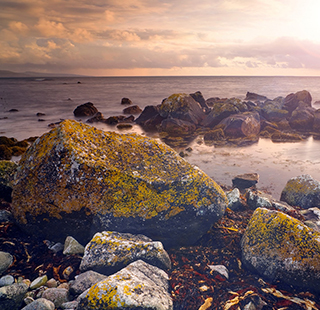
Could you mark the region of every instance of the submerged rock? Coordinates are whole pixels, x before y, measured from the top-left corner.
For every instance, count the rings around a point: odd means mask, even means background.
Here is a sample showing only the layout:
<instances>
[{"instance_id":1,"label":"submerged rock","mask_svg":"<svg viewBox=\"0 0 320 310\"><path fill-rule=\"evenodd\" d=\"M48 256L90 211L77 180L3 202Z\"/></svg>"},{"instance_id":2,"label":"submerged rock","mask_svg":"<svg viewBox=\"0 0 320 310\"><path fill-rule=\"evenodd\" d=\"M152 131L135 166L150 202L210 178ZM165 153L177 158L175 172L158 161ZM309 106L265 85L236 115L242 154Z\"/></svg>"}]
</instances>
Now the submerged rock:
<instances>
[{"instance_id":1,"label":"submerged rock","mask_svg":"<svg viewBox=\"0 0 320 310\"><path fill-rule=\"evenodd\" d=\"M280 280L288 284L297 286L307 290L319 291L320 271L320 234L302 223L302 222L279 211L272 211L262 208L258 208L254 213L247 227L241 242L242 254L242 261L250 268L272 281Z\"/></svg>"},{"instance_id":2,"label":"submerged rock","mask_svg":"<svg viewBox=\"0 0 320 310\"><path fill-rule=\"evenodd\" d=\"M168 291L168 276L164 271L140 260L131 264L117 273L94 285L89 289L87 293L81 295L79 304L76 310L107 309L138 309L173 310L173 305L172 300Z\"/></svg>"},{"instance_id":3,"label":"submerged rock","mask_svg":"<svg viewBox=\"0 0 320 310\"><path fill-rule=\"evenodd\" d=\"M309 175L306 174L292 178L288 181L285 187L282 191L280 200L286 202L290 205L295 206L299 206L306 209L313 207L320 207L320 182L314 179Z\"/></svg>"},{"instance_id":4,"label":"submerged rock","mask_svg":"<svg viewBox=\"0 0 320 310\"><path fill-rule=\"evenodd\" d=\"M192 244L196 241L223 215L228 200L221 188L202 171L193 167L169 147L153 139L133 134L121 134L101 131L88 125L74 121L66 120L60 126L39 138L22 157L16 177L16 185L14 186L12 211L20 226L32 233L50 240L63 241L69 234L82 243L87 243L96 232L107 230L137 234L143 234L154 240L159 240L166 246L172 246Z\"/></svg>"},{"instance_id":5,"label":"submerged rock","mask_svg":"<svg viewBox=\"0 0 320 310\"><path fill-rule=\"evenodd\" d=\"M171 261L161 242L156 242L145 236L141 235L136 235L107 231L95 234L93 238L87 245L85 249L85 253L80 265L80 270L82 271L91 270L108 275L116 272L133 262L140 259L152 265L165 270L171 268Z\"/></svg>"}]
</instances>

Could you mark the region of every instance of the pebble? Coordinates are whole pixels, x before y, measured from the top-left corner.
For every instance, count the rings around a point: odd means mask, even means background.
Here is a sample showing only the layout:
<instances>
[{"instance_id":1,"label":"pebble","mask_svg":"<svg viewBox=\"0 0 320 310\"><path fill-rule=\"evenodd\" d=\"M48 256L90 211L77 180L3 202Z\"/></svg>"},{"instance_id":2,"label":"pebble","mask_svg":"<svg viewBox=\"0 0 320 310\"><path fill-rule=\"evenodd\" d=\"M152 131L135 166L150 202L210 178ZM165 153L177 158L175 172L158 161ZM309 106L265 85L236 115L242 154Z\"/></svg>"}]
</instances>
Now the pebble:
<instances>
[{"instance_id":1,"label":"pebble","mask_svg":"<svg viewBox=\"0 0 320 310\"><path fill-rule=\"evenodd\" d=\"M14 283L14 279L13 276L10 275L6 275L0 278L0 287L6 286L10 285Z\"/></svg>"},{"instance_id":2,"label":"pebble","mask_svg":"<svg viewBox=\"0 0 320 310\"><path fill-rule=\"evenodd\" d=\"M0 251L0 275L4 273L9 267L12 263L13 262L13 258L11 254L9 253Z\"/></svg>"},{"instance_id":3,"label":"pebble","mask_svg":"<svg viewBox=\"0 0 320 310\"><path fill-rule=\"evenodd\" d=\"M55 306L53 302L49 300L43 298L39 298L30 303L21 309L24 310L54 310L55 308Z\"/></svg>"},{"instance_id":4,"label":"pebble","mask_svg":"<svg viewBox=\"0 0 320 310\"><path fill-rule=\"evenodd\" d=\"M75 239L71 236L68 236L65 241L63 252L64 255L80 254L84 254L84 246L83 246Z\"/></svg>"},{"instance_id":5,"label":"pebble","mask_svg":"<svg viewBox=\"0 0 320 310\"><path fill-rule=\"evenodd\" d=\"M210 273L213 272L217 272L221 275L225 277L227 279L229 279L229 273L227 268L223 265L209 265L207 266L211 269Z\"/></svg>"},{"instance_id":6,"label":"pebble","mask_svg":"<svg viewBox=\"0 0 320 310\"><path fill-rule=\"evenodd\" d=\"M32 290L40 287L46 284L48 280L47 275L44 275L44 276L36 278L30 285L30 289Z\"/></svg>"},{"instance_id":7,"label":"pebble","mask_svg":"<svg viewBox=\"0 0 320 310\"><path fill-rule=\"evenodd\" d=\"M54 288L58 286L58 285L57 281L53 278L52 278L47 281L46 286L49 288Z\"/></svg>"}]
</instances>

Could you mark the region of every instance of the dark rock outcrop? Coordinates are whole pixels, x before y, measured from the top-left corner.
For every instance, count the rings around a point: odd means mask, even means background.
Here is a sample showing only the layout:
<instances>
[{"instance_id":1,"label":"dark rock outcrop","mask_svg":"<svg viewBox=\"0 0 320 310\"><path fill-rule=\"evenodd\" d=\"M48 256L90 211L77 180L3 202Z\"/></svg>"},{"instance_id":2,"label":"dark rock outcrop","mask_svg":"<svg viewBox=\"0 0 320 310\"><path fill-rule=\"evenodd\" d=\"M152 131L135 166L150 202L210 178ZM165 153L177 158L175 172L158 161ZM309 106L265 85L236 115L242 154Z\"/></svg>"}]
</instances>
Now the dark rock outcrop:
<instances>
[{"instance_id":1,"label":"dark rock outcrop","mask_svg":"<svg viewBox=\"0 0 320 310\"><path fill-rule=\"evenodd\" d=\"M83 104L78 106L73 112L76 117L79 117L92 116L98 112L98 110L94 105L93 103L89 102Z\"/></svg>"}]
</instances>

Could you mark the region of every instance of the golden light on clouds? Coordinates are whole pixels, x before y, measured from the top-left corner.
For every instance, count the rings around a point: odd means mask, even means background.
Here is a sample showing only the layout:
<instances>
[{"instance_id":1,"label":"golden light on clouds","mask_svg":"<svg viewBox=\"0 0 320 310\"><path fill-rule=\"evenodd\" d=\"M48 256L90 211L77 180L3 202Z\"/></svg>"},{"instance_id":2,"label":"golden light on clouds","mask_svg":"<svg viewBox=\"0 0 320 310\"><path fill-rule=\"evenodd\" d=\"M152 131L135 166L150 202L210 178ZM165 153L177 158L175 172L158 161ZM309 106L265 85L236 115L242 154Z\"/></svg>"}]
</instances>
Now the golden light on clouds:
<instances>
[{"instance_id":1,"label":"golden light on clouds","mask_svg":"<svg viewBox=\"0 0 320 310\"><path fill-rule=\"evenodd\" d=\"M214 0L200 0L196 3L190 0L175 0L171 1L159 0L152 1L140 0L93 0L89 1L61 0L13 0L0 3L0 70L73 73L93 75L318 75L320 71L320 19L318 15L320 8L320 2L313 0Z\"/></svg>"}]
</instances>

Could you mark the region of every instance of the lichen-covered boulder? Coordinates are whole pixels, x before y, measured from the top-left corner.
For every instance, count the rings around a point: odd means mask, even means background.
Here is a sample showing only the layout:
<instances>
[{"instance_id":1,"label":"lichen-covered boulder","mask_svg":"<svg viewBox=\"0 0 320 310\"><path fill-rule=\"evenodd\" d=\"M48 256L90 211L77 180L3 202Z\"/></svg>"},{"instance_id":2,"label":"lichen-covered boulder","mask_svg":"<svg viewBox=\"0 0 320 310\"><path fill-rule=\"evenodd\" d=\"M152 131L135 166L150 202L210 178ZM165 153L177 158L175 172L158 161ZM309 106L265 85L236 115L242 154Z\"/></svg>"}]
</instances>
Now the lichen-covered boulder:
<instances>
[{"instance_id":1,"label":"lichen-covered boulder","mask_svg":"<svg viewBox=\"0 0 320 310\"><path fill-rule=\"evenodd\" d=\"M17 167L17 164L11 161L7 160L0 160L0 198L4 199L6 201L11 202L11 196L13 183L14 175L16 171Z\"/></svg>"},{"instance_id":2,"label":"lichen-covered boulder","mask_svg":"<svg viewBox=\"0 0 320 310\"><path fill-rule=\"evenodd\" d=\"M294 206L298 206L306 209L313 207L320 207L320 182L314 179L310 175L306 174L307 175L303 175L291 178L287 183L281 194L280 200L284 201L290 205Z\"/></svg>"},{"instance_id":3,"label":"lichen-covered boulder","mask_svg":"<svg viewBox=\"0 0 320 310\"><path fill-rule=\"evenodd\" d=\"M109 309L136 309L173 310L173 305L172 300L168 291L168 276L164 271L140 260L133 263L102 281L97 283L90 288L87 293L81 295L79 304L76 310Z\"/></svg>"},{"instance_id":4,"label":"lichen-covered boulder","mask_svg":"<svg viewBox=\"0 0 320 310\"><path fill-rule=\"evenodd\" d=\"M95 234L95 235L85 248L85 252L80 265L80 271L92 270L104 274L109 275L114 273L125 267L129 264L140 259L161 269L167 270L171 268L171 262L168 254L164 249L162 243L153 241L149 238L143 235L134 235L126 233L122 233L107 231Z\"/></svg>"},{"instance_id":5,"label":"lichen-covered boulder","mask_svg":"<svg viewBox=\"0 0 320 310\"><path fill-rule=\"evenodd\" d=\"M183 92L179 94L174 94L163 100L159 108L159 114L164 118L174 118L184 120L197 125L203 120L206 115L203 109L199 103L193 99L191 95L184 94Z\"/></svg>"},{"instance_id":6,"label":"lichen-covered boulder","mask_svg":"<svg viewBox=\"0 0 320 310\"><path fill-rule=\"evenodd\" d=\"M63 242L69 234L83 244L88 242L97 231L114 231L145 235L154 240L161 241L165 247L192 244L196 241L223 215L227 203L227 199L221 187L200 170L193 167L173 150L164 144L153 139L133 134L119 134L112 132L104 132L88 125L76 121L66 120L53 130L38 139L21 159L12 196L13 196L12 211L20 226L32 233L50 240Z\"/></svg>"},{"instance_id":7,"label":"lichen-covered boulder","mask_svg":"<svg viewBox=\"0 0 320 310\"><path fill-rule=\"evenodd\" d=\"M3 310L20 310L22 306L24 297L28 290L28 285L24 283L15 283L13 284L8 286L4 286L0 288L0 309Z\"/></svg>"},{"instance_id":8,"label":"lichen-covered boulder","mask_svg":"<svg viewBox=\"0 0 320 310\"><path fill-rule=\"evenodd\" d=\"M251 218L241 241L242 255L242 259L243 263L271 281L279 280L308 290L313 290L320 291L319 280L320 282L320 234L302 223L302 222L279 211L273 211L262 208L257 208Z\"/></svg>"}]
</instances>

